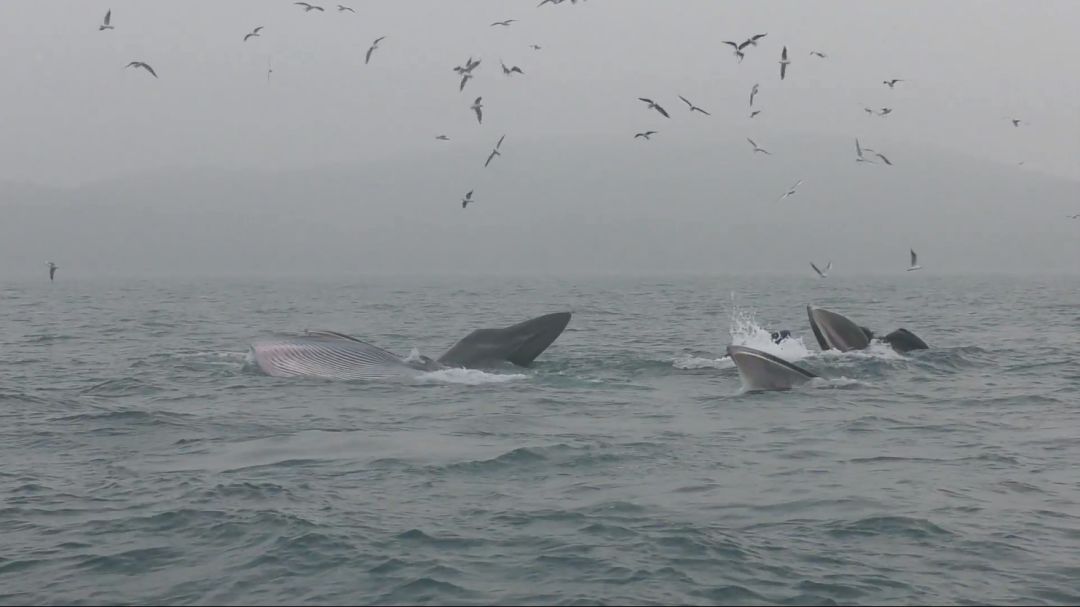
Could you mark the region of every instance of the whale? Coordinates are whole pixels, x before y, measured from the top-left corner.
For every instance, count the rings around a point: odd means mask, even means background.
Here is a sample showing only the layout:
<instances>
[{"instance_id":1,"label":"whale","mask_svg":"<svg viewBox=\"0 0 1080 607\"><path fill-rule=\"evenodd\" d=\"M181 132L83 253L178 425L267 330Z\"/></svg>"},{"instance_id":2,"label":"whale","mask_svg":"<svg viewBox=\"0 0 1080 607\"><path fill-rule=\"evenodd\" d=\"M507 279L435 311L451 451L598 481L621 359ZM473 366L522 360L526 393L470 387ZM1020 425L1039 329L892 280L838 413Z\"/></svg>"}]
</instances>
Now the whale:
<instances>
[{"instance_id":1,"label":"whale","mask_svg":"<svg viewBox=\"0 0 1080 607\"><path fill-rule=\"evenodd\" d=\"M405 357L351 336L330 330L310 330L300 334L279 334L256 340L250 345L249 358L263 374L275 377L307 377L349 380L377 380L417 377L423 373L453 368L490 368L506 363L527 367L559 337L571 319L570 312L558 312L531 319L508 327L476 330L456 343L438 359L418 355Z\"/></svg>"},{"instance_id":2,"label":"whale","mask_svg":"<svg viewBox=\"0 0 1080 607\"><path fill-rule=\"evenodd\" d=\"M836 312L807 305L807 313L811 328L822 351L833 349L843 352L868 348L875 337L873 331ZM879 339L891 346L900 353L929 348L926 342L905 328L900 328Z\"/></svg>"},{"instance_id":3,"label":"whale","mask_svg":"<svg viewBox=\"0 0 1080 607\"><path fill-rule=\"evenodd\" d=\"M751 392L781 390L789 390L810 381L819 376L769 353L745 346L729 345L726 353L734 362L746 391Z\"/></svg>"}]
</instances>

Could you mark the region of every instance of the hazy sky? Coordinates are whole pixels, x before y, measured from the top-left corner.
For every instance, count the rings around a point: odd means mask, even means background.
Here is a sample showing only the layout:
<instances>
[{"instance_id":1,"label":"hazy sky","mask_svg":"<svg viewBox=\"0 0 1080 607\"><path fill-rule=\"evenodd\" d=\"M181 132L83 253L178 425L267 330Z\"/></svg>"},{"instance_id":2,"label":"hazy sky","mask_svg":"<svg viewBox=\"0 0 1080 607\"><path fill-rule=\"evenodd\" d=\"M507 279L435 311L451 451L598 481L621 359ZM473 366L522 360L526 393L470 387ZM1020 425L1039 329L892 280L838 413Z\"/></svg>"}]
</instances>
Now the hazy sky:
<instances>
[{"instance_id":1,"label":"hazy sky","mask_svg":"<svg viewBox=\"0 0 1080 607\"><path fill-rule=\"evenodd\" d=\"M358 168L377 161L401 184L469 162L445 193L445 210L455 209L464 191L503 178L503 192L544 199L545 174L566 175L570 156L537 152L581 144L595 158L617 145L621 153L653 153L659 176L682 165L688 149L721 150L729 184L744 172L768 181L754 193L770 201L798 178L808 179L796 200L812 199L814 181L837 178L832 174L803 175L799 170L832 157L837 171L854 171L853 137L884 153L910 153L893 159L896 169L888 188L927 187L912 170L911 154L944 152L1054 183L1057 192L1080 180L1080 82L1073 70L1080 56L1080 2L904 1L698 1L594 0L537 7L537 0L350 0L357 13L339 13L335 3L323 3L326 12L308 12L286 0L84 1L4 0L0 4L0 38L7 49L0 79L0 180L62 186L189 168L275 172L293 168ZM586 196L602 209L595 216L619 224L620 207L640 189L627 190L619 166L608 162L605 182L592 182ZM723 194L707 165L694 175L678 173L688 191ZM738 63L724 40L742 40L755 33L769 34ZM483 59L463 93L453 69L471 56ZM488 148L505 132L504 156L482 170ZM785 81L779 81L777 60L784 44L792 61ZM755 107L764 113L748 119L748 95L753 83L761 83ZM652 97L668 110L671 120L647 109L637 98ZM478 94L484 99L484 123L479 126L469 106ZM123 66L134 60L149 62L161 78ZM775 154L768 158L751 154L747 136ZM503 76L499 60L523 68L525 75ZM368 66L362 59L378 36L386 36ZM680 94L713 114L689 114ZM816 140L837 142L826 150L790 143ZM888 117L866 116L863 107L895 109ZM635 131L660 130L650 142L631 139ZM578 177L587 175L590 159L574 157ZM352 192L361 205L375 204L373 192ZM901 234L891 246L905 250L915 235ZM115 30L96 28L111 8ZM263 35L242 43L242 36L261 24ZM685 216L686 229L700 227L701 217ZM640 180L644 163L624 168ZM377 190L384 199L395 191L391 182ZM502 19L517 19L509 28L488 25ZM891 90L881 82L893 78L905 79ZM1008 116L1028 122L1015 129ZM784 167L768 176L762 167Z\"/></svg>"}]
</instances>

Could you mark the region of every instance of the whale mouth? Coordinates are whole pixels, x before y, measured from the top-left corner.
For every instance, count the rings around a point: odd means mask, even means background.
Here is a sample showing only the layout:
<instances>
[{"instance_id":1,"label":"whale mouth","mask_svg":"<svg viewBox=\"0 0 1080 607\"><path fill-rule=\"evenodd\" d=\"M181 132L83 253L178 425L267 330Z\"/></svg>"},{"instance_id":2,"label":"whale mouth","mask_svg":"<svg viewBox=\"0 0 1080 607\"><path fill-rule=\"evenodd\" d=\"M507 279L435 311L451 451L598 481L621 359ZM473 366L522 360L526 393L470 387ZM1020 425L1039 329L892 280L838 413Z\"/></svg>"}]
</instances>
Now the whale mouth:
<instances>
[{"instance_id":1,"label":"whale mouth","mask_svg":"<svg viewBox=\"0 0 1080 607\"><path fill-rule=\"evenodd\" d=\"M871 333L844 316L834 312L808 305L807 312L810 324L818 343L822 350L836 349L842 352L865 349L870 345Z\"/></svg>"},{"instance_id":2,"label":"whale mouth","mask_svg":"<svg viewBox=\"0 0 1080 607\"><path fill-rule=\"evenodd\" d=\"M519 366L527 367L555 341L563 332L571 319L571 312L559 312L545 315L504 328L476 330L458 342L439 358L438 362L445 365L473 368L488 366L506 362Z\"/></svg>"},{"instance_id":3,"label":"whale mouth","mask_svg":"<svg viewBox=\"0 0 1080 607\"><path fill-rule=\"evenodd\" d=\"M745 346L728 345L727 353L736 366L746 391L751 392L781 390L788 390L806 383L818 376L789 362L766 352Z\"/></svg>"}]
</instances>

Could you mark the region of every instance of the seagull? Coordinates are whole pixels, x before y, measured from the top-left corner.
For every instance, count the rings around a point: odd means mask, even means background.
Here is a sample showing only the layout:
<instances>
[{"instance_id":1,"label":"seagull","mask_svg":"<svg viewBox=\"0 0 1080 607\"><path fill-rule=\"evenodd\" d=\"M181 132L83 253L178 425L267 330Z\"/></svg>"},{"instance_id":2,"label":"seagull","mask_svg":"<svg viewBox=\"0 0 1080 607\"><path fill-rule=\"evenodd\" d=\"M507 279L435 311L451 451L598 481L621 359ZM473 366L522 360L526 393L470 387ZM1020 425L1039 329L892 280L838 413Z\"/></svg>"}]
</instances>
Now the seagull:
<instances>
[{"instance_id":1,"label":"seagull","mask_svg":"<svg viewBox=\"0 0 1080 607\"><path fill-rule=\"evenodd\" d=\"M338 12L342 12L347 11L354 13L356 12L355 10L350 7L343 5L338 4L340 5L337 5Z\"/></svg>"},{"instance_id":2,"label":"seagull","mask_svg":"<svg viewBox=\"0 0 1080 607\"><path fill-rule=\"evenodd\" d=\"M634 138L638 138L641 137L647 140L650 140L650 136L657 133L657 131L650 130L645 132L635 134Z\"/></svg>"},{"instance_id":3,"label":"seagull","mask_svg":"<svg viewBox=\"0 0 1080 607\"><path fill-rule=\"evenodd\" d=\"M750 106L752 109L754 98L758 92L759 88L759 84L756 83L752 88L750 95Z\"/></svg>"},{"instance_id":4,"label":"seagull","mask_svg":"<svg viewBox=\"0 0 1080 607\"><path fill-rule=\"evenodd\" d=\"M649 109L655 109L662 115L667 118L670 118L669 114L660 106L652 100L645 98L640 98L638 99L649 104Z\"/></svg>"},{"instance_id":5,"label":"seagull","mask_svg":"<svg viewBox=\"0 0 1080 607\"><path fill-rule=\"evenodd\" d=\"M490 26L493 27L497 25L506 26L504 27L509 27L511 23L516 21L516 19L507 19L509 20L493 22Z\"/></svg>"},{"instance_id":6,"label":"seagull","mask_svg":"<svg viewBox=\"0 0 1080 607\"><path fill-rule=\"evenodd\" d=\"M447 141L449 140L448 136L444 135L439 135L434 138L437 140Z\"/></svg>"},{"instance_id":7,"label":"seagull","mask_svg":"<svg viewBox=\"0 0 1080 607\"><path fill-rule=\"evenodd\" d=\"M461 201L462 207L464 210L468 204L474 202L472 199L473 191L474 190L470 190Z\"/></svg>"},{"instance_id":8,"label":"seagull","mask_svg":"<svg viewBox=\"0 0 1080 607\"><path fill-rule=\"evenodd\" d=\"M876 152L874 152L876 156L877 156L883 160L886 165L892 166L892 164L883 154Z\"/></svg>"},{"instance_id":9,"label":"seagull","mask_svg":"<svg viewBox=\"0 0 1080 607\"><path fill-rule=\"evenodd\" d=\"M251 37L259 37L260 35L259 33L263 26L260 26L255 28L252 32L244 36L243 41L245 42Z\"/></svg>"},{"instance_id":10,"label":"seagull","mask_svg":"<svg viewBox=\"0 0 1080 607\"><path fill-rule=\"evenodd\" d=\"M1014 127L1019 127L1019 126L1024 123L1020 119L1008 118L1013 124Z\"/></svg>"},{"instance_id":11,"label":"seagull","mask_svg":"<svg viewBox=\"0 0 1080 607\"><path fill-rule=\"evenodd\" d=\"M534 50L541 50L542 47L541 46L536 44L533 44L529 46Z\"/></svg>"},{"instance_id":12,"label":"seagull","mask_svg":"<svg viewBox=\"0 0 1080 607\"><path fill-rule=\"evenodd\" d=\"M58 266L54 263L48 260L47 264L49 267L49 273L50 281L53 281L55 273L58 268Z\"/></svg>"},{"instance_id":13,"label":"seagull","mask_svg":"<svg viewBox=\"0 0 1080 607\"><path fill-rule=\"evenodd\" d=\"M131 67L142 68L146 70L150 73L156 78L158 77L152 67L145 63L140 61L134 61L129 63L126 67Z\"/></svg>"},{"instance_id":14,"label":"seagull","mask_svg":"<svg viewBox=\"0 0 1080 607\"><path fill-rule=\"evenodd\" d=\"M506 136L504 133L497 142L495 149L499 149Z\"/></svg>"},{"instance_id":15,"label":"seagull","mask_svg":"<svg viewBox=\"0 0 1080 607\"><path fill-rule=\"evenodd\" d=\"M679 98L683 101L688 105L691 112L696 111L703 113L703 114L711 116L711 114L699 107L695 106L688 100L680 95Z\"/></svg>"},{"instance_id":16,"label":"seagull","mask_svg":"<svg viewBox=\"0 0 1080 607\"><path fill-rule=\"evenodd\" d=\"M268 83L270 80L270 76L273 72L270 58L268 56L268 62L267 79Z\"/></svg>"},{"instance_id":17,"label":"seagull","mask_svg":"<svg viewBox=\"0 0 1080 607\"><path fill-rule=\"evenodd\" d=\"M524 73L518 66L514 66L509 68L501 61L500 62L504 74L508 76L512 75L512 73L516 72L522 74Z\"/></svg>"},{"instance_id":18,"label":"seagull","mask_svg":"<svg viewBox=\"0 0 1080 607\"><path fill-rule=\"evenodd\" d=\"M740 44L730 41L725 41L722 43L730 45L735 49L734 53L740 63L743 60L744 56L742 49L750 43L746 42Z\"/></svg>"},{"instance_id":19,"label":"seagull","mask_svg":"<svg viewBox=\"0 0 1080 607\"><path fill-rule=\"evenodd\" d=\"M368 50L366 54L365 63L366 65L370 60L370 58L373 52L377 47L380 41L386 37L383 36L376 39Z\"/></svg>"},{"instance_id":20,"label":"seagull","mask_svg":"<svg viewBox=\"0 0 1080 607\"><path fill-rule=\"evenodd\" d=\"M325 11L322 6L312 5L306 2L294 2L294 5L298 5L304 7L305 12L309 12L313 10L317 10L321 12Z\"/></svg>"},{"instance_id":21,"label":"seagull","mask_svg":"<svg viewBox=\"0 0 1080 607\"><path fill-rule=\"evenodd\" d=\"M788 191L781 196L777 201L777 203L796 193L796 188L804 181L800 178L795 184L790 187Z\"/></svg>"},{"instance_id":22,"label":"seagull","mask_svg":"<svg viewBox=\"0 0 1080 607\"><path fill-rule=\"evenodd\" d=\"M747 141L753 146L753 150L755 153L760 152L764 153L771 156L771 153L764 149L759 147L752 139L748 138L747 137Z\"/></svg>"},{"instance_id":23,"label":"seagull","mask_svg":"<svg viewBox=\"0 0 1080 607\"><path fill-rule=\"evenodd\" d=\"M494 157L502 154L497 150L499 149L493 149L485 162L484 167L486 168L491 161Z\"/></svg>"},{"instance_id":24,"label":"seagull","mask_svg":"<svg viewBox=\"0 0 1080 607\"><path fill-rule=\"evenodd\" d=\"M855 139L856 149L857 155L856 162L866 162L873 163L873 161L865 158L863 154L863 150L860 145L858 138Z\"/></svg>"},{"instance_id":25,"label":"seagull","mask_svg":"<svg viewBox=\"0 0 1080 607\"><path fill-rule=\"evenodd\" d=\"M757 46L757 41L767 35L767 34L758 34L751 37L744 42L742 46L750 45L753 46Z\"/></svg>"},{"instance_id":26,"label":"seagull","mask_svg":"<svg viewBox=\"0 0 1080 607\"><path fill-rule=\"evenodd\" d=\"M755 110L751 112L749 117L753 119L756 115L761 113L761 110Z\"/></svg>"},{"instance_id":27,"label":"seagull","mask_svg":"<svg viewBox=\"0 0 1080 607\"><path fill-rule=\"evenodd\" d=\"M885 116L889 114L894 110L891 108L883 107L879 113L879 115L884 116Z\"/></svg>"},{"instance_id":28,"label":"seagull","mask_svg":"<svg viewBox=\"0 0 1080 607\"><path fill-rule=\"evenodd\" d=\"M114 27L110 25L111 21L111 9L109 9L104 19L103 24L99 26L99 32L107 29L114 29Z\"/></svg>"},{"instance_id":29,"label":"seagull","mask_svg":"<svg viewBox=\"0 0 1080 607\"><path fill-rule=\"evenodd\" d=\"M816 56L823 59L827 57L825 54L818 51L811 51L809 55Z\"/></svg>"},{"instance_id":30,"label":"seagull","mask_svg":"<svg viewBox=\"0 0 1080 607\"><path fill-rule=\"evenodd\" d=\"M475 60L470 56L466 63L465 67L457 66L452 70L460 74L465 74L469 73L474 69L480 64L481 60Z\"/></svg>"},{"instance_id":31,"label":"seagull","mask_svg":"<svg viewBox=\"0 0 1080 607\"><path fill-rule=\"evenodd\" d=\"M868 107L864 107L864 111L869 115L873 115L874 111L873 109Z\"/></svg>"},{"instance_id":32,"label":"seagull","mask_svg":"<svg viewBox=\"0 0 1080 607\"><path fill-rule=\"evenodd\" d=\"M787 50L786 45L783 48L781 58L779 62L780 66L780 77L782 81L785 75L787 66L790 62L787 56Z\"/></svg>"},{"instance_id":33,"label":"seagull","mask_svg":"<svg viewBox=\"0 0 1080 607\"><path fill-rule=\"evenodd\" d=\"M894 79L890 80L886 80L882 82L887 85L891 88L894 88L895 84L899 82L903 82L903 80L901 79Z\"/></svg>"},{"instance_id":34,"label":"seagull","mask_svg":"<svg viewBox=\"0 0 1080 607\"><path fill-rule=\"evenodd\" d=\"M1067 217L1067 218L1074 219L1080 219L1080 213L1068 216Z\"/></svg>"},{"instance_id":35,"label":"seagull","mask_svg":"<svg viewBox=\"0 0 1080 607\"><path fill-rule=\"evenodd\" d=\"M914 250L912 248L910 251L910 266L906 271L912 271L921 269L921 265L917 265L917 256Z\"/></svg>"},{"instance_id":36,"label":"seagull","mask_svg":"<svg viewBox=\"0 0 1080 607\"><path fill-rule=\"evenodd\" d=\"M828 273L831 269L832 264L830 260L826 266L825 270L823 271L816 266L813 262L809 262L811 266L818 275L822 278L828 278Z\"/></svg>"},{"instance_id":37,"label":"seagull","mask_svg":"<svg viewBox=\"0 0 1080 607\"><path fill-rule=\"evenodd\" d=\"M481 101L482 97L477 97L470 109L474 110L477 116L478 123L482 123L482 108Z\"/></svg>"},{"instance_id":38,"label":"seagull","mask_svg":"<svg viewBox=\"0 0 1080 607\"><path fill-rule=\"evenodd\" d=\"M459 92L463 91L465 85L468 80L474 76L470 75L472 74L465 72L462 77L459 88Z\"/></svg>"}]
</instances>

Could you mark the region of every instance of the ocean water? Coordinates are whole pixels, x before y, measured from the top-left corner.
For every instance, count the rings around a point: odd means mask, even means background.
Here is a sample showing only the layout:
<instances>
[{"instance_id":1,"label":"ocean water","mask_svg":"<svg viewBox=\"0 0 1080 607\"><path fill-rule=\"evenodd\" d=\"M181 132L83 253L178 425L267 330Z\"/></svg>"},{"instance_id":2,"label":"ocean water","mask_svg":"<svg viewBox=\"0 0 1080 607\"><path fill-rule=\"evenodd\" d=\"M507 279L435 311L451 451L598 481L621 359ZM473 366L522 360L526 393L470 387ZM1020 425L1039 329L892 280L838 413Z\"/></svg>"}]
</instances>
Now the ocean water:
<instances>
[{"instance_id":1,"label":"ocean water","mask_svg":"<svg viewBox=\"0 0 1080 607\"><path fill-rule=\"evenodd\" d=\"M739 604L1074 604L1080 601L1080 284L1078 278L950 277L903 273L896 276L808 278L479 278L228 281L224 280L96 281L71 277L0 284L0 603L158 603ZM503 326L558 309L575 313L567 331L528 369L441 371L415 380L374 383L266 378L246 364L249 343L274 332L322 328L346 332L397 352L436 356L474 328ZM806 303L837 310L881 334L903 326L925 339L933 349L904 356L882 348L847 354L820 354L805 319ZM736 370L719 357L732 341L765 347L827 378L791 392L744 394ZM789 328L799 338L775 349L764 333Z\"/></svg>"}]
</instances>

